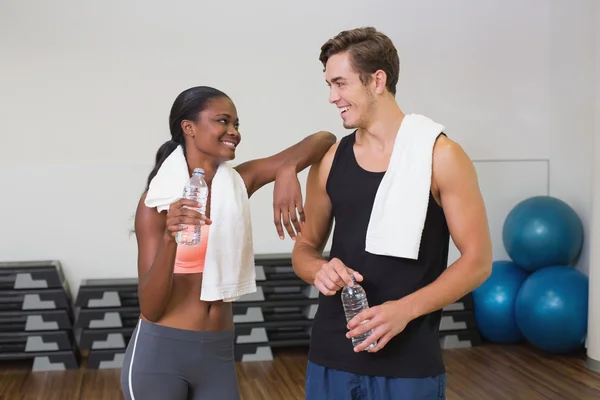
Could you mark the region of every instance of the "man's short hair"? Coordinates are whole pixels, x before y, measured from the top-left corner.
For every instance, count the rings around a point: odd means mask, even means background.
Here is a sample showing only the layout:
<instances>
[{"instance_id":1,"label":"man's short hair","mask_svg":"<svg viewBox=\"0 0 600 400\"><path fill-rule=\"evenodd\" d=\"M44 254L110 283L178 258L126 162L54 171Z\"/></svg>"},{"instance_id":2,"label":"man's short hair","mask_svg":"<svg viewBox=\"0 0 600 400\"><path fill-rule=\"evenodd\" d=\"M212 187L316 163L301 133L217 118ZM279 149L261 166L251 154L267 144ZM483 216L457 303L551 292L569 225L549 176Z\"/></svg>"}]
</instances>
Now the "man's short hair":
<instances>
[{"instance_id":1,"label":"man's short hair","mask_svg":"<svg viewBox=\"0 0 600 400\"><path fill-rule=\"evenodd\" d=\"M325 68L327 62L330 57L338 53L349 52L351 64L353 68L360 76L361 81L365 84L369 83L372 74L379 70L385 71L387 78L386 87L394 96L396 93L396 87L398 82L400 64L397 50L390 38L372 27L365 27L343 31L334 37L328 40L321 48L319 59Z\"/></svg>"}]
</instances>

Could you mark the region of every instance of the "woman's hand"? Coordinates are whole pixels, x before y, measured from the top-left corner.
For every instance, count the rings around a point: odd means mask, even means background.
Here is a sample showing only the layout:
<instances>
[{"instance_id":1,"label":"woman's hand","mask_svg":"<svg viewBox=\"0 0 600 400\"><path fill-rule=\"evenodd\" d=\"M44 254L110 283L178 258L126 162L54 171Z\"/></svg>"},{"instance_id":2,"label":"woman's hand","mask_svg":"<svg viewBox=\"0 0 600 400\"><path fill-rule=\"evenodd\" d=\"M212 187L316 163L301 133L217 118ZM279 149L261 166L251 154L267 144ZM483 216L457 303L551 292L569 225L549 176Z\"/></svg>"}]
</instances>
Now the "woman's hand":
<instances>
[{"instance_id":1,"label":"woman's hand","mask_svg":"<svg viewBox=\"0 0 600 400\"><path fill-rule=\"evenodd\" d=\"M286 165L277 171L273 196L274 222L280 239L284 240L284 233L281 220L292 240L295 240L296 235L301 235L301 226L305 221L303 206L303 201L300 183L297 176L296 167L292 165Z\"/></svg>"},{"instance_id":2,"label":"woman's hand","mask_svg":"<svg viewBox=\"0 0 600 400\"><path fill-rule=\"evenodd\" d=\"M185 229L186 229L187 225L209 225L213 222L204 215L194 209L200 207L199 203L195 201L187 199L181 199L170 205L167 215L165 234L169 239L175 240L176 233Z\"/></svg>"}]
</instances>

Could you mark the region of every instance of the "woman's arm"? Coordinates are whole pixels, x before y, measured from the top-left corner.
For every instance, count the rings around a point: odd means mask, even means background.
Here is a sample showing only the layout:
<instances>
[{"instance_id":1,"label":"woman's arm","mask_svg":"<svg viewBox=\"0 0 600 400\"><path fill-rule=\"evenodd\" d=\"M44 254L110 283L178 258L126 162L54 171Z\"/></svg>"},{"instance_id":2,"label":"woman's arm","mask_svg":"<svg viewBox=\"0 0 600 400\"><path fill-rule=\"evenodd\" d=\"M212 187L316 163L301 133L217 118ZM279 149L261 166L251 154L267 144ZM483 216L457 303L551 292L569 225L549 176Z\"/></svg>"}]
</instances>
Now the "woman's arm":
<instances>
[{"instance_id":1,"label":"woman's arm","mask_svg":"<svg viewBox=\"0 0 600 400\"><path fill-rule=\"evenodd\" d=\"M280 239L284 238L282 222L291 238L295 240L296 232L300 233L301 229L299 221L304 222L301 187L296 174L320 160L337 140L336 136L329 132L321 131L307 137L298 143L270 157L248 161L236 167L245 183L249 196L268 183L275 182L273 208L274 206L274 221Z\"/></svg>"},{"instance_id":2,"label":"woman's arm","mask_svg":"<svg viewBox=\"0 0 600 400\"><path fill-rule=\"evenodd\" d=\"M297 173L318 161L325 155L327 151L336 141L336 136L329 132L324 131L320 131L305 138L301 141L290 147L276 154L269 157L253 160L241 164L235 168L243 179L246 185L249 196L265 185L274 181L282 171Z\"/></svg>"},{"instance_id":3,"label":"woman's arm","mask_svg":"<svg viewBox=\"0 0 600 400\"><path fill-rule=\"evenodd\" d=\"M185 205L197 207L197 203L184 199L172 204L166 217L162 215L154 208L149 208L144 204L145 194L140 200L137 208L135 220L135 229L138 246L138 294L141 314L151 322L157 322L162 316L168 304L171 293L174 265L177 248L175 237L177 231L183 229L182 224L210 224L210 220L192 210L181 207Z\"/></svg>"}]
</instances>

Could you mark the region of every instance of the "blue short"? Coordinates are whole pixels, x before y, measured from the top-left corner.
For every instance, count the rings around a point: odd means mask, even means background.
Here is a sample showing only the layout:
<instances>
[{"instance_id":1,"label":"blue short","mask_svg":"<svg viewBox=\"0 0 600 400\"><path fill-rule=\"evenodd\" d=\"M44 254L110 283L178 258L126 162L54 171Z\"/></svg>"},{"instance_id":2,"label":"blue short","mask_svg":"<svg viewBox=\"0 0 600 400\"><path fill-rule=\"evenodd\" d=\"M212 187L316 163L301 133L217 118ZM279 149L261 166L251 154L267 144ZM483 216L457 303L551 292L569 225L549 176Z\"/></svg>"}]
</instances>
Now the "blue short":
<instances>
[{"instance_id":1,"label":"blue short","mask_svg":"<svg viewBox=\"0 0 600 400\"><path fill-rule=\"evenodd\" d=\"M364 376L327 368L308 361L306 377L306 400L394 400L398 399L405 400L446 400L446 374L425 378L392 378Z\"/></svg>"}]
</instances>

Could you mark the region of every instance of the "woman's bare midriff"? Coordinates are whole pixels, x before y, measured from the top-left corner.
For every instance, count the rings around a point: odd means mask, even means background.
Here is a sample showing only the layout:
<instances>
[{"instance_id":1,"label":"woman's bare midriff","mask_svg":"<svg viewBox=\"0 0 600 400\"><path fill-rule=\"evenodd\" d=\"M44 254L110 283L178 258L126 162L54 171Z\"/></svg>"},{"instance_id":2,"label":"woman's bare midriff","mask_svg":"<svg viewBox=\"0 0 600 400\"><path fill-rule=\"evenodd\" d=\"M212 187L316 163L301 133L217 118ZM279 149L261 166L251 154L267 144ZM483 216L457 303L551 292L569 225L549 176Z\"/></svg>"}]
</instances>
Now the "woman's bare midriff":
<instances>
[{"instance_id":1,"label":"woman's bare midriff","mask_svg":"<svg viewBox=\"0 0 600 400\"><path fill-rule=\"evenodd\" d=\"M170 300L160 320L152 323L179 329L199 331L217 331L233 329L233 322L232 307L230 302L224 302L220 301L210 302L201 301L200 298L202 282L202 273L195 274L174 274ZM142 319L147 320L142 314Z\"/></svg>"}]
</instances>

